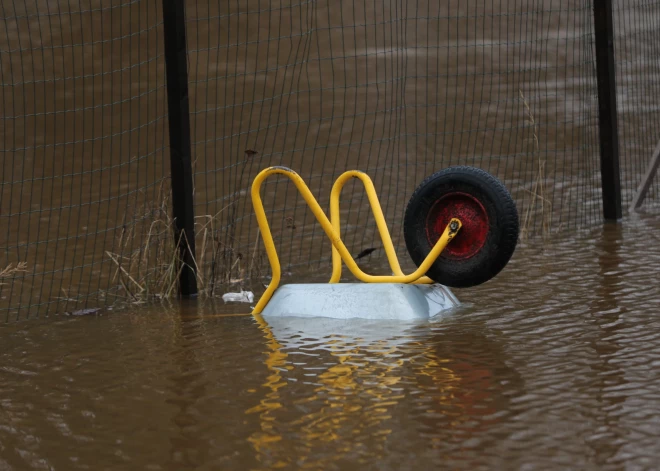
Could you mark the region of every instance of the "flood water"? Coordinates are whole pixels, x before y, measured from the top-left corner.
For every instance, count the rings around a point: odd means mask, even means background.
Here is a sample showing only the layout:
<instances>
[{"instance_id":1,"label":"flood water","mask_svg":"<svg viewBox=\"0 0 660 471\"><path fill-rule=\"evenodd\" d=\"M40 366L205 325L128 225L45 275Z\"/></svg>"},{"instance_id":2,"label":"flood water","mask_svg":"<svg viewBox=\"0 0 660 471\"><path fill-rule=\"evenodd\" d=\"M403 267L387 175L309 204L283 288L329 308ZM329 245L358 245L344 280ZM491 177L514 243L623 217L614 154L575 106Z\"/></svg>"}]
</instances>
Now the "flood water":
<instances>
[{"instance_id":1,"label":"flood water","mask_svg":"<svg viewBox=\"0 0 660 471\"><path fill-rule=\"evenodd\" d=\"M626 223L521 246L508 267L494 280L478 288L455 291L464 304L443 318L420 324L282 320L272 324L245 314L248 307L205 304L161 306L82 317L59 316L0 326L0 469L236 469L411 470L434 469L655 469L660 462L660 284L660 221L642 217Z\"/></svg>"}]
</instances>

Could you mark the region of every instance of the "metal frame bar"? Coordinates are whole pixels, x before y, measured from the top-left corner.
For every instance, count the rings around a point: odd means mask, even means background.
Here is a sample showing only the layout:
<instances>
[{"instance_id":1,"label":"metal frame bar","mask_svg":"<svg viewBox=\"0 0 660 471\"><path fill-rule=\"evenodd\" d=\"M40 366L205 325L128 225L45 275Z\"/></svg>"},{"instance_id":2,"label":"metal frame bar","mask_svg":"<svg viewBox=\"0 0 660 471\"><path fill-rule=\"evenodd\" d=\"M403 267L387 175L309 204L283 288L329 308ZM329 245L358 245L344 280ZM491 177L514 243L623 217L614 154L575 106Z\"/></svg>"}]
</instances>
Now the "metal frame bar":
<instances>
[{"instance_id":1,"label":"metal frame bar","mask_svg":"<svg viewBox=\"0 0 660 471\"><path fill-rule=\"evenodd\" d=\"M633 199L629 209L631 213L640 208L647 195L653 181L660 167L660 141L659 141L654 151L644 176L641 182L637 192Z\"/></svg>"},{"instance_id":2,"label":"metal frame bar","mask_svg":"<svg viewBox=\"0 0 660 471\"><path fill-rule=\"evenodd\" d=\"M332 188L330 200L330 219L337 234L341 234L340 225L340 206L339 204L341 192L346 183L353 178L359 179L363 183L377 226L389 264L394 275L401 276L405 276L401 269L381 207L375 188L371 179L366 173L359 171L347 171L340 176L335 182ZM329 283L338 283L341 277L342 269L342 258L338 251L333 245L332 250L333 272ZM422 277L416 283L433 284L435 282L427 277Z\"/></svg>"}]
</instances>

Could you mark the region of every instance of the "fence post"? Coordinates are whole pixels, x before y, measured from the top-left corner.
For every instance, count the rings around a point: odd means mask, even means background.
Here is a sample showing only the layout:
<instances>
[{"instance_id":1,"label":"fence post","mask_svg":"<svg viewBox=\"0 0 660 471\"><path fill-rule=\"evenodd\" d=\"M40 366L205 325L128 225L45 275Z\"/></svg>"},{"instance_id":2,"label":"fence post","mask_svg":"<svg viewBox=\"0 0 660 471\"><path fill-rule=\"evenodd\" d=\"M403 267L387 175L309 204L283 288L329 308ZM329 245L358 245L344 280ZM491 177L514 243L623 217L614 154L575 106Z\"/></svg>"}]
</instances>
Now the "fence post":
<instances>
[{"instance_id":1,"label":"fence post","mask_svg":"<svg viewBox=\"0 0 660 471\"><path fill-rule=\"evenodd\" d=\"M620 219L622 215L618 132L615 74L614 37L612 0L593 0L594 14L599 113L600 152L603 208L605 220L615 221Z\"/></svg>"},{"instance_id":2,"label":"fence post","mask_svg":"<svg viewBox=\"0 0 660 471\"><path fill-rule=\"evenodd\" d=\"M167 92L170 146L170 158L172 189L173 215L175 220L175 237L183 265L181 269L179 282L180 294L185 297L197 295L194 224L193 183L191 156L191 141L189 107L187 57L184 0L163 0L164 53L166 66Z\"/></svg>"}]
</instances>

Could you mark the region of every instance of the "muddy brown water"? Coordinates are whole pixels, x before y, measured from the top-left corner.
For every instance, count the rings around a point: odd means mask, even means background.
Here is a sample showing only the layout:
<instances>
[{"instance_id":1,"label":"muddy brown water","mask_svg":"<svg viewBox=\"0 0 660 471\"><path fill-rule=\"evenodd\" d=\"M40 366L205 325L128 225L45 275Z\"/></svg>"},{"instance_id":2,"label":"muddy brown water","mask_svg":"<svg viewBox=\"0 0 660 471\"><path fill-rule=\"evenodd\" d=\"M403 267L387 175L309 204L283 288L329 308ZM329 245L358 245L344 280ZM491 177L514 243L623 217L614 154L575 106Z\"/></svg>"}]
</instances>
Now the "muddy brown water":
<instances>
[{"instance_id":1,"label":"muddy brown water","mask_svg":"<svg viewBox=\"0 0 660 471\"><path fill-rule=\"evenodd\" d=\"M645 216L628 222L519 247L510 265L494 280L478 288L455 291L464 304L449 315L427 323L360 322L320 324L293 320L269 324L246 314L246 307L192 303L75 318L62 316L2 325L0 334L0 470L49 469L321 469L325 470L516 469L656 469L660 464L660 267L660 221Z\"/></svg>"}]
</instances>

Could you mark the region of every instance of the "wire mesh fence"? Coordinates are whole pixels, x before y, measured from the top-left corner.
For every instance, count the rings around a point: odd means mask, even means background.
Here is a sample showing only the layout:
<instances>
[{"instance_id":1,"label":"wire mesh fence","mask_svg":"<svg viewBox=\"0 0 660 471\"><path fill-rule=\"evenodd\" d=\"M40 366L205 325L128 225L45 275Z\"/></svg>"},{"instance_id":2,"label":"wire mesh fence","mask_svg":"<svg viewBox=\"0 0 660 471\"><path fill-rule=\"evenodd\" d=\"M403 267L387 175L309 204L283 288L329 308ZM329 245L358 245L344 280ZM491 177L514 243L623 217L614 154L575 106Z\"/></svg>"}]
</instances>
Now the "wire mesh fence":
<instances>
[{"instance_id":1,"label":"wire mesh fence","mask_svg":"<svg viewBox=\"0 0 660 471\"><path fill-rule=\"evenodd\" d=\"M257 172L269 165L284 165L297 170L326 209L333 180L347 169L362 169L374 179L397 249L404 252L401 223L408 198L425 176L451 165L474 165L503 179L517 201L524 238L547 235L559 228L585 227L602 221L592 0L495 1L306 0L212 2L185 0L199 284L206 295L220 294L222 284L268 275L249 196L249 186ZM1 160L0 245L0 318L16 319L113 303L118 299L137 302L175 292L177 275L173 255L162 9L160 0L85 2L39 0L27 3L0 3ZM657 2L619 0L615 5L624 198L630 200L656 141L658 105L654 92L660 15ZM267 182L264 197L284 267L319 266L330 260L330 244L292 185L281 179ZM352 253L380 246L363 189L349 183L342 196L342 236ZM648 204L658 204L657 181Z\"/></svg>"},{"instance_id":2,"label":"wire mesh fence","mask_svg":"<svg viewBox=\"0 0 660 471\"><path fill-rule=\"evenodd\" d=\"M622 194L624 206L630 203L646 170L654 149L660 140L660 84L657 79L660 73L660 1L638 0L614 0L615 43L617 70L617 96L619 111L619 125L622 179ZM656 208L660 202L660 180L656 175L645 202L646 207Z\"/></svg>"},{"instance_id":3,"label":"wire mesh fence","mask_svg":"<svg viewBox=\"0 0 660 471\"><path fill-rule=\"evenodd\" d=\"M229 251L224 263L247 271L260 261L256 224L251 210L247 188L259 169L275 164L289 166L300 173L326 208L331 185L341 172L355 167L373 176L397 247L402 250L401 225L406 202L416 186L428 175L447 166L462 164L481 167L501 178L514 193L523 221L523 237L549 233L552 228L586 225L601 220L595 68L593 48L593 17L591 1L501 2L464 1L432 2L426 0L371 2L290 1L276 2L228 2L220 5L189 0L187 24L189 46L192 120L194 143L197 213L218 218L222 234L207 245L206 261L218 248ZM330 248L309 211L290 184L278 180L267 188L267 207L279 239L281 259L288 266L328 261ZM364 192L357 185L343 195L344 239L354 254L379 244ZM230 276L241 278L240 270Z\"/></svg>"},{"instance_id":4,"label":"wire mesh fence","mask_svg":"<svg viewBox=\"0 0 660 471\"><path fill-rule=\"evenodd\" d=\"M163 70L160 1L102 2L36 1L38 2L0 2L0 155L2 180L0 194L0 269L6 270L0 286L0 320L56 312L69 312L111 301L119 283L115 273L118 265L141 247L152 220L160 211L171 212L163 197L168 194L167 150L164 144L167 110L164 103L165 81Z\"/></svg>"}]
</instances>

